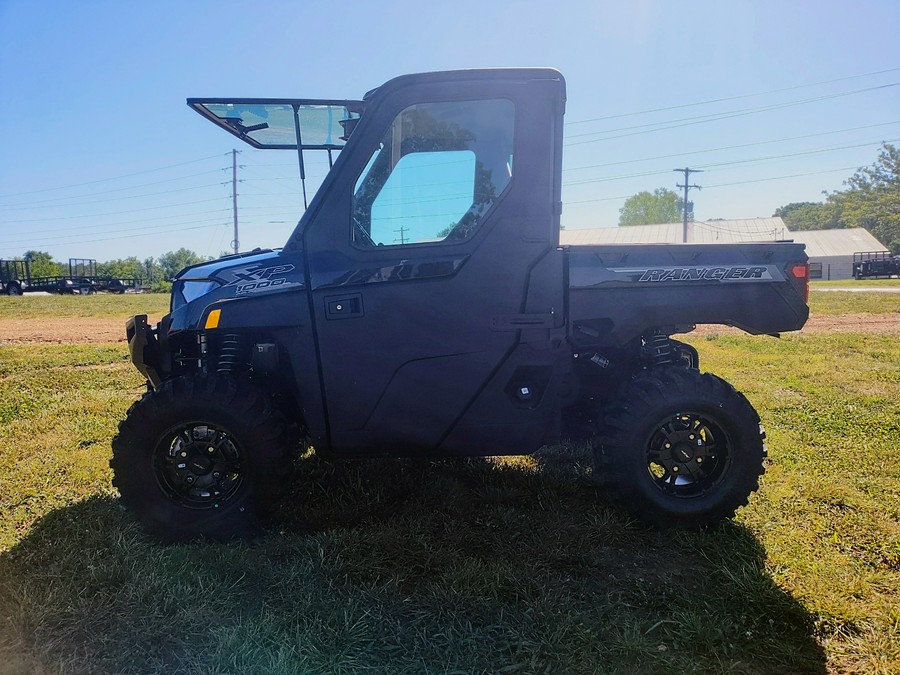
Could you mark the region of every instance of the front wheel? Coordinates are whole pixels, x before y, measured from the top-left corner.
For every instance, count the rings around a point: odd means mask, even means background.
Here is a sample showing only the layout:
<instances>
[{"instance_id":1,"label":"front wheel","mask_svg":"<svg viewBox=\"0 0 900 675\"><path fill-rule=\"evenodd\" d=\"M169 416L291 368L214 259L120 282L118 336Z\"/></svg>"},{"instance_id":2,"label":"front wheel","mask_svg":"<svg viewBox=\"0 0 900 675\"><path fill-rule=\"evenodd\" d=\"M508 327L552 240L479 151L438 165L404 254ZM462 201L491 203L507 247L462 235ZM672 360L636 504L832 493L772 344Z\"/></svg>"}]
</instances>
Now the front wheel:
<instances>
[{"instance_id":1,"label":"front wheel","mask_svg":"<svg viewBox=\"0 0 900 675\"><path fill-rule=\"evenodd\" d=\"M732 516L737 508L747 503L750 494L757 489L766 453L764 435L758 415L746 398L726 382L715 376L688 369L669 368L639 374L629 383L620 399L607 405L604 424L594 448L595 470L612 499L646 522L664 528L697 529Z\"/></svg>"},{"instance_id":2,"label":"front wheel","mask_svg":"<svg viewBox=\"0 0 900 675\"><path fill-rule=\"evenodd\" d=\"M284 486L291 473L291 443L288 426L263 393L250 385L221 376L180 377L147 394L132 406L113 441L113 455L110 465L114 473L113 484L119 491L123 502L152 534L166 541L181 541L198 537L223 540L252 534L256 529L260 512Z\"/></svg>"}]
</instances>

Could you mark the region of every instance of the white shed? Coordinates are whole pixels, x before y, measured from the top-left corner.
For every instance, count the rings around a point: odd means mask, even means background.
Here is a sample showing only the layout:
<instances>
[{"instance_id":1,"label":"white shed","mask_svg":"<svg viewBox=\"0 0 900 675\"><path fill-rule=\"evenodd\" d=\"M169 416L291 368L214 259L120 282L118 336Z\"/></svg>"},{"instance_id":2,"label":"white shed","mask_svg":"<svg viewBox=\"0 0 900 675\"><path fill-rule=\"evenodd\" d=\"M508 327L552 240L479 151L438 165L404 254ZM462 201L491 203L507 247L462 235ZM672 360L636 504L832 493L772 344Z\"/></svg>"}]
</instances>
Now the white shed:
<instances>
[{"instance_id":1,"label":"white shed","mask_svg":"<svg viewBox=\"0 0 900 675\"><path fill-rule=\"evenodd\" d=\"M810 258L810 275L812 279L839 280L852 278L853 254L867 252L887 252L888 250L864 228L817 230L792 232L791 235L795 241L805 244L807 253Z\"/></svg>"},{"instance_id":2,"label":"white shed","mask_svg":"<svg viewBox=\"0 0 900 675\"><path fill-rule=\"evenodd\" d=\"M780 217L688 222L687 243L720 244L785 240L790 240L805 244L811 267L811 278L816 279L848 279L852 277L853 253L888 251L885 247L866 230L861 228L808 231L790 231ZM684 232L683 223L566 230L560 232L561 245L676 243L683 242Z\"/></svg>"}]
</instances>

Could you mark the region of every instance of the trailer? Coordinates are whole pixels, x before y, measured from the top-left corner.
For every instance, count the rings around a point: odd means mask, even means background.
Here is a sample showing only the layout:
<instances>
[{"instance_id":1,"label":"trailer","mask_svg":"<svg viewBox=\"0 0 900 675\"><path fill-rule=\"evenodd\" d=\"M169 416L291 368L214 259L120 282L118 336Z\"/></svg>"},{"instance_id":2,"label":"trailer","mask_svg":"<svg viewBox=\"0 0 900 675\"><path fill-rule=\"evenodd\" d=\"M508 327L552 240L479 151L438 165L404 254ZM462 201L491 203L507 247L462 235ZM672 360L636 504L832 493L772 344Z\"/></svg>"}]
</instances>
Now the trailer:
<instances>
[{"instance_id":1,"label":"trailer","mask_svg":"<svg viewBox=\"0 0 900 675\"><path fill-rule=\"evenodd\" d=\"M893 256L887 251L878 251L876 252L862 252L854 253L853 260L853 275L854 279L873 278L889 278L893 276L900 276L900 256Z\"/></svg>"},{"instance_id":2,"label":"trailer","mask_svg":"<svg viewBox=\"0 0 900 675\"><path fill-rule=\"evenodd\" d=\"M108 275L100 275L97 271L97 264L95 259L85 259L69 258L69 279L78 280L83 284L89 281L91 288L89 292L99 292L103 291L118 294L124 293L128 290L139 290L143 281L139 278L133 277L112 277Z\"/></svg>"},{"instance_id":3,"label":"trailer","mask_svg":"<svg viewBox=\"0 0 900 675\"><path fill-rule=\"evenodd\" d=\"M28 261L24 260L0 260L0 293L13 296L22 295L30 280L30 266Z\"/></svg>"},{"instance_id":4,"label":"trailer","mask_svg":"<svg viewBox=\"0 0 900 675\"><path fill-rule=\"evenodd\" d=\"M117 294L122 294L129 290L136 291L140 289L143 280L136 277L120 278L97 274L97 263L95 259L87 259L69 258L68 274L44 276L32 276L29 261L25 260L0 260L0 293L16 296L29 292L43 292L56 294L87 295L102 291Z\"/></svg>"},{"instance_id":5,"label":"trailer","mask_svg":"<svg viewBox=\"0 0 900 675\"><path fill-rule=\"evenodd\" d=\"M95 291L92 282L88 279L77 279L66 276L48 276L46 277L32 277L28 285L22 289L25 292L30 293L43 292L64 295L90 295Z\"/></svg>"}]
</instances>

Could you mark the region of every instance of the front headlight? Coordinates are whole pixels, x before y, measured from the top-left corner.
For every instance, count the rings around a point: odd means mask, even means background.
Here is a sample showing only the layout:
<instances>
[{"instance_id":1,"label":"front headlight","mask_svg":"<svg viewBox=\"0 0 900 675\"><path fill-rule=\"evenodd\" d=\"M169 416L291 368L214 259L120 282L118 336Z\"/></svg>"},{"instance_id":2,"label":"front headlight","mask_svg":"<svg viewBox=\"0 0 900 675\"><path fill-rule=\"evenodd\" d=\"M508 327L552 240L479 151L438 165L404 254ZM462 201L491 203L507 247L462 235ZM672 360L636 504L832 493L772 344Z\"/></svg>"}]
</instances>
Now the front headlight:
<instances>
[{"instance_id":1,"label":"front headlight","mask_svg":"<svg viewBox=\"0 0 900 675\"><path fill-rule=\"evenodd\" d=\"M172 295L172 309L173 311L179 307L205 295L220 285L218 282L210 280L178 280L173 284Z\"/></svg>"}]
</instances>

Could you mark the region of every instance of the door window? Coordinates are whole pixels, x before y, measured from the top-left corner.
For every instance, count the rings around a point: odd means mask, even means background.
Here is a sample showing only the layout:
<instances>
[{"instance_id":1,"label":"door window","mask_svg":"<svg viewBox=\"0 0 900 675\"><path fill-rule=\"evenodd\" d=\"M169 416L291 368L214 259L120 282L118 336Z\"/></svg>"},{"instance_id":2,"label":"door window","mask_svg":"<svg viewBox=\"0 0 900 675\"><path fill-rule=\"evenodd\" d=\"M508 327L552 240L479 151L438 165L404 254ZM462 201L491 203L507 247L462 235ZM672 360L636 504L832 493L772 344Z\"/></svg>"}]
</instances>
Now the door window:
<instances>
[{"instance_id":1,"label":"door window","mask_svg":"<svg viewBox=\"0 0 900 675\"><path fill-rule=\"evenodd\" d=\"M484 216L510 183L513 169L514 104L506 99L417 104L404 109L393 121L356 182L352 210L352 241L361 248L432 243L465 239L477 229Z\"/></svg>"}]
</instances>

